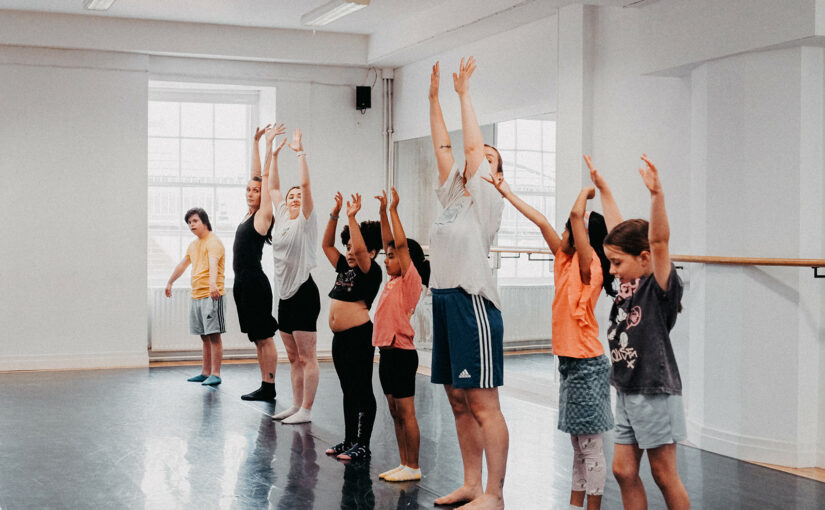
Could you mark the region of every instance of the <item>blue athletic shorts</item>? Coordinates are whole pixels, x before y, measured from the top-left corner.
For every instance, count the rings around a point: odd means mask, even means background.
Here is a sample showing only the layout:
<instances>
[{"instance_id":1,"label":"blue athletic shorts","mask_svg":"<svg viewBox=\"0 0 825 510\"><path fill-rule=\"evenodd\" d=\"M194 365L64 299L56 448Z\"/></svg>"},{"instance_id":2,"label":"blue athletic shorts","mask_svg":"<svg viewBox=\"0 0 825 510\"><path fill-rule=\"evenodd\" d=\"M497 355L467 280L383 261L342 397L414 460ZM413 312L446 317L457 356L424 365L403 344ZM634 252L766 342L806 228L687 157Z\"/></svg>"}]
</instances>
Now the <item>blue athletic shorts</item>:
<instances>
[{"instance_id":1,"label":"blue athletic shorts","mask_svg":"<svg viewBox=\"0 0 825 510\"><path fill-rule=\"evenodd\" d=\"M478 295L470 295L460 288L452 289L432 289L433 329L433 346L431 372L431 382L437 384L449 384L456 388L491 388L503 385L503 324L500 311L488 300Z\"/></svg>"}]
</instances>

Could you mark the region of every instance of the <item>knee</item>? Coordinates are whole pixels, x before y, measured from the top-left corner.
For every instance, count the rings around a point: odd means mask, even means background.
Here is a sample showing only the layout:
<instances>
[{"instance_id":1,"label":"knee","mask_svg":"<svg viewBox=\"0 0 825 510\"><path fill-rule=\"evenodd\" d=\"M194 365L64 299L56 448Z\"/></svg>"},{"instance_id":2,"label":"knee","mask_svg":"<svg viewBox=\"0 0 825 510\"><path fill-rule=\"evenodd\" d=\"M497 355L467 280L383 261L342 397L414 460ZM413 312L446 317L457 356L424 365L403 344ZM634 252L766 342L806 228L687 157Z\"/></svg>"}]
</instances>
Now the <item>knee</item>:
<instances>
[{"instance_id":1,"label":"knee","mask_svg":"<svg viewBox=\"0 0 825 510\"><path fill-rule=\"evenodd\" d=\"M635 466L614 462L612 466L612 471L614 476L619 484L626 484L635 481L638 477L638 468Z\"/></svg>"},{"instance_id":2,"label":"knee","mask_svg":"<svg viewBox=\"0 0 825 510\"><path fill-rule=\"evenodd\" d=\"M495 420L502 417L501 411L498 407L476 402L471 404L470 409L473 416L479 424Z\"/></svg>"},{"instance_id":3,"label":"knee","mask_svg":"<svg viewBox=\"0 0 825 510\"><path fill-rule=\"evenodd\" d=\"M675 471L668 466L654 463L655 464L651 464L651 473L655 483L661 488L666 487L674 480Z\"/></svg>"},{"instance_id":4,"label":"knee","mask_svg":"<svg viewBox=\"0 0 825 510\"><path fill-rule=\"evenodd\" d=\"M464 399L451 398L450 403L454 416L461 416L465 415L472 414L470 407Z\"/></svg>"}]
</instances>

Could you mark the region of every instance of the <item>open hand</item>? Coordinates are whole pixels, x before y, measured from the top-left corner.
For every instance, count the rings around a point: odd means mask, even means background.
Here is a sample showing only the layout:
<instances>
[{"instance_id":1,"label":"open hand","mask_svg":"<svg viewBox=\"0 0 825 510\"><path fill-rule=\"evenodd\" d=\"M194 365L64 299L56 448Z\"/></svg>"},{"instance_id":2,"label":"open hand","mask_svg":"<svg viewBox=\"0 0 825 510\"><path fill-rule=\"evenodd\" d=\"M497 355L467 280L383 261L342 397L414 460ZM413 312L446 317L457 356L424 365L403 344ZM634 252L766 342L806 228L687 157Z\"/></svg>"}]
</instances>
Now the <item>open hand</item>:
<instances>
[{"instance_id":1,"label":"open hand","mask_svg":"<svg viewBox=\"0 0 825 510\"><path fill-rule=\"evenodd\" d=\"M347 201L347 217L354 217L361 208L361 195L357 193L351 196L351 201Z\"/></svg>"},{"instance_id":2,"label":"open hand","mask_svg":"<svg viewBox=\"0 0 825 510\"><path fill-rule=\"evenodd\" d=\"M382 190L382 195L377 195L373 198L375 198L379 200L379 212L381 212L386 211L387 207L387 197L386 190Z\"/></svg>"},{"instance_id":3,"label":"open hand","mask_svg":"<svg viewBox=\"0 0 825 510\"><path fill-rule=\"evenodd\" d=\"M295 128L297 129L293 132L293 139L289 146L292 150L296 152L303 151L302 142L302 134L299 128Z\"/></svg>"},{"instance_id":4,"label":"open hand","mask_svg":"<svg viewBox=\"0 0 825 510\"><path fill-rule=\"evenodd\" d=\"M646 154L642 154L641 159L646 163L646 167L641 167L639 171L644 183L652 194L654 194L662 192L662 187L659 178L658 172L654 164L650 160Z\"/></svg>"},{"instance_id":5,"label":"open hand","mask_svg":"<svg viewBox=\"0 0 825 510\"><path fill-rule=\"evenodd\" d=\"M391 211L392 210L397 210L397 208L399 201L399 196L395 188L393 187L391 188L392 200L390 206Z\"/></svg>"},{"instance_id":6,"label":"open hand","mask_svg":"<svg viewBox=\"0 0 825 510\"><path fill-rule=\"evenodd\" d=\"M601 190L606 186L606 183L597 170L594 168L591 157L587 155L582 155L589 169L591 182L593 183L595 187Z\"/></svg>"},{"instance_id":7,"label":"open hand","mask_svg":"<svg viewBox=\"0 0 825 510\"><path fill-rule=\"evenodd\" d=\"M257 128L254 136L254 140L257 144L261 137L270 126L270 124L268 124L262 128L259 127Z\"/></svg>"},{"instance_id":8,"label":"open hand","mask_svg":"<svg viewBox=\"0 0 825 510\"><path fill-rule=\"evenodd\" d=\"M504 197L506 197L512 193L507 182L505 181L502 173L491 171L488 177L481 176L481 178L487 182L492 184L500 194Z\"/></svg>"},{"instance_id":9,"label":"open hand","mask_svg":"<svg viewBox=\"0 0 825 510\"><path fill-rule=\"evenodd\" d=\"M335 203L331 212L332 216L338 217L342 208L343 200L342 194L338 191L334 197Z\"/></svg>"},{"instance_id":10,"label":"open hand","mask_svg":"<svg viewBox=\"0 0 825 510\"><path fill-rule=\"evenodd\" d=\"M460 95L469 92L469 80L471 76L476 68L476 60L471 56L465 60L463 57L460 63L460 69L458 74L453 73L454 89Z\"/></svg>"},{"instance_id":11,"label":"open hand","mask_svg":"<svg viewBox=\"0 0 825 510\"><path fill-rule=\"evenodd\" d=\"M284 134L286 131L283 124L277 124L275 125L268 125L265 132L266 143L271 146L276 136Z\"/></svg>"},{"instance_id":12,"label":"open hand","mask_svg":"<svg viewBox=\"0 0 825 510\"><path fill-rule=\"evenodd\" d=\"M429 96L430 99L436 99L438 98L440 79L440 68L438 60L432 68L431 79L430 83Z\"/></svg>"}]
</instances>

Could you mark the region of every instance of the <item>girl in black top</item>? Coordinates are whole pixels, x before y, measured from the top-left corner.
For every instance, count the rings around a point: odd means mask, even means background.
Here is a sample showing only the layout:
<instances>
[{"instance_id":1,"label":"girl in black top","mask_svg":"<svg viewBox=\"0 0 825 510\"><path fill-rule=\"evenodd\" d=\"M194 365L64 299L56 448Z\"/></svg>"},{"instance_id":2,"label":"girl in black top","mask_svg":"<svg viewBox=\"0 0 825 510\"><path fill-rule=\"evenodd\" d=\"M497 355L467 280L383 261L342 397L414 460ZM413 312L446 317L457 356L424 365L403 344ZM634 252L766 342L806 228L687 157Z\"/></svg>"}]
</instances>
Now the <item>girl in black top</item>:
<instances>
[{"instance_id":1,"label":"girl in black top","mask_svg":"<svg viewBox=\"0 0 825 510\"><path fill-rule=\"evenodd\" d=\"M372 376L374 353L372 342L372 323L368 312L382 282L382 273L379 265L373 261L381 246L380 222L366 221L358 224L355 217L361 206L361 195L355 194L347 205L348 224L341 233L341 239L346 248L346 255L342 255L334 245L334 240L338 217L342 207L343 197L337 192L322 244L325 255L338 273L334 287L329 294L331 299L329 323L333 333L332 356L342 389L345 421L345 440L329 449L325 453L337 455L341 460L353 460L366 458L370 455L369 444L376 413L376 403L372 387Z\"/></svg>"},{"instance_id":2,"label":"girl in black top","mask_svg":"<svg viewBox=\"0 0 825 510\"><path fill-rule=\"evenodd\" d=\"M267 155L265 168L269 169L269 161L273 154L272 147L275 137L286 132L283 124L273 127L268 125L263 129L257 129L254 138L252 161L252 177L247 186L246 195L249 212L236 231L233 253L233 268L235 275L233 290L241 329L256 346L262 381L259 388L240 397L245 400L275 401L274 379L277 362L277 352L273 338L278 325L272 314L272 295L270 283L261 266L262 251L264 242L271 243L271 234L273 219L272 203L269 195L268 174L261 175L261 163L258 148L260 137L265 134ZM275 150L276 156L286 142L285 138Z\"/></svg>"}]
</instances>

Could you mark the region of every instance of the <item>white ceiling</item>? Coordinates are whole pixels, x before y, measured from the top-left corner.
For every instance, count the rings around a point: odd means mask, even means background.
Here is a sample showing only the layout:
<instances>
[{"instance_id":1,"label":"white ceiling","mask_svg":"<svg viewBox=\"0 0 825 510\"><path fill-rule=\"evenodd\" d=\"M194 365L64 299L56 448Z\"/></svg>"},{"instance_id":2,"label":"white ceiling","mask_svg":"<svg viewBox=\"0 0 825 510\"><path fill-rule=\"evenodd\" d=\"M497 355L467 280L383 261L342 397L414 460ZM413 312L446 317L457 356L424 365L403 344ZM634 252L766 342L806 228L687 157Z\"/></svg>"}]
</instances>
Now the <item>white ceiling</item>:
<instances>
[{"instance_id":1,"label":"white ceiling","mask_svg":"<svg viewBox=\"0 0 825 510\"><path fill-rule=\"evenodd\" d=\"M31 11L154 20L202 23L273 28L308 29L300 23L301 15L328 2L330 0L117 0L109 11L90 11L83 8L83 0L0 0L0 9ZM372 0L369 6L317 30L347 33L372 34L387 20L394 20L419 13L438 5L449 4L447 0ZM502 0L502 4L517 4L519 0Z\"/></svg>"}]
</instances>

